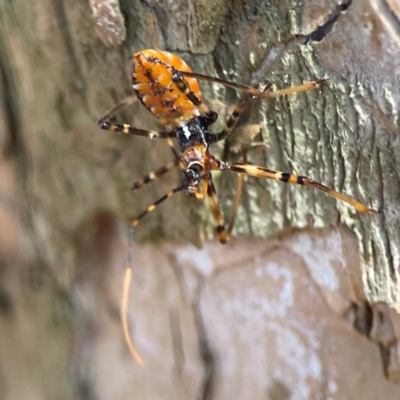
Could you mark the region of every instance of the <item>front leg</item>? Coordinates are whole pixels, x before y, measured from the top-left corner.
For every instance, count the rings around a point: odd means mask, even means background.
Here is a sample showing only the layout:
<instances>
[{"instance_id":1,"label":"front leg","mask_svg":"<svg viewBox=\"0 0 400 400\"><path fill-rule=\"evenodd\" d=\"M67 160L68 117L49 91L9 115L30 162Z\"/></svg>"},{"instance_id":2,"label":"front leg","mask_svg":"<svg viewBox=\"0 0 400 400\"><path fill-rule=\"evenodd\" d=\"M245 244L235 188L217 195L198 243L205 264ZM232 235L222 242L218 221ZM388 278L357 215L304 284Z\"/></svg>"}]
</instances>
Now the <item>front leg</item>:
<instances>
[{"instance_id":1,"label":"front leg","mask_svg":"<svg viewBox=\"0 0 400 400\"><path fill-rule=\"evenodd\" d=\"M130 134L144 137L155 138L160 138L167 139L176 136L174 132L160 132L148 130L144 130L133 127L129 124L118 124L111 122L111 120L116 112L134 103L138 99L134 96L129 96L120 102L106 113L98 120L98 124L101 129L116 132L120 132L126 134Z\"/></svg>"},{"instance_id":2,"label":"front leg","mask_svg":"<svg viewBox=\"0 0 400 400\"><path fill-rule=\"evenodd\" d=\"M106 119L100 118L98 122L99 127L104 130L108 130L114 132L120 132L126 134L134 135L138 136L147 137L151 139L156 138L166 139L171 138L176 136L174 132L160 132L149 130L144 130L133 127L129 124L117 124L110 122L110 118Z\"/></svg>"}]
</instances>

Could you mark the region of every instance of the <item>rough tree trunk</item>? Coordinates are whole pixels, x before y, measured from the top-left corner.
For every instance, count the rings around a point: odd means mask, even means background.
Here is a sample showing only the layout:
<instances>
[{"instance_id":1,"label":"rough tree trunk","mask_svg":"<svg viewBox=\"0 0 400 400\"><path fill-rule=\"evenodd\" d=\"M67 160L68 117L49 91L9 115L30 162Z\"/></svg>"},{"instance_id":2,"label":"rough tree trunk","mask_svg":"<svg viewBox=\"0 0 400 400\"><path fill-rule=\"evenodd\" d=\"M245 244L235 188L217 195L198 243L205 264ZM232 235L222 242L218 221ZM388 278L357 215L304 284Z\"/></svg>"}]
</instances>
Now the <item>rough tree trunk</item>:
<instances>
[{"instance_id":1,"label":"rough tree trunk","mask_svg":"<svg viewBox=\"0 0 400 400\"><path fill-rule=\"evenodd\" d=\"M399 268L400 264L400 143L398 139L400 99L400 3L396 0L260 0L198 0L194 1L118 0L13 0L0 3L0 153L0 398L8 399L170 399L302 399L323 398L398 399L400 376ZM145 48L164 49L178 54L197 72L251 84L271 82L277 89L317 79L328 79L319 90L255 104L242 121L262 131L255 139L265 141L268 151L249 153L250 161L270 168L307 175L382 211L381 215L360 215L348 206L311 189L252 179L247 181L232 242L225 247L213 240L210 213L189 197L178 194L146 218L134 232L135 244L128 249L125 223L178 182L178 171L139 192L129 193L129 182L171 160L171 152L164 142L121 136L99 130L96 119L131 91L129 79L131 54ZM120 333L119 306L123 272L129 255L132 259L133 276L130 312L132 336L146 363L142 368L134 364ZM201 85L208 104L220 113L220 127L240 94L207 82ZM159 129L148 112L138 102L116 117L137 127ZM227 220L234 191L235 176L227 174L215 178ZM254 132L243 125L225 148L216 146L215 153L235 157L232 151Z\"/></svg>"}]
</instances>

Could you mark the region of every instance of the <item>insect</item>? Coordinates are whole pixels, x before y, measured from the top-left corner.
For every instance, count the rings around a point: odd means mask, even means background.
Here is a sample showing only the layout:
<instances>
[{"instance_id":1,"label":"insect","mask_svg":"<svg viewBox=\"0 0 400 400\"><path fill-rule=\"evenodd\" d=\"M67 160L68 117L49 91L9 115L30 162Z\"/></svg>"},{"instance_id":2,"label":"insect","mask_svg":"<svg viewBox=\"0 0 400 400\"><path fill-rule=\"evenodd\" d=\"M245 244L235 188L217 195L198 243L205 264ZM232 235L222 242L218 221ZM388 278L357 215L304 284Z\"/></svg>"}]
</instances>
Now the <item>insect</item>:
<instances>
[{"instance_id":1,"label":"insect","mask_svg":"<svg viewBox=\"0 0 400 400\"><path fill-rule=\"evenodd\" d=\"M251 102L261 99L268 99L314 89L321 84L323 79L275 91L268 86L262 91L252 87L193 72L187 64L176 55L163 51L147 49L133 55L132 85L138 99L158 120L166 131L162 132L138 129L128 124L117 124L112 121L112 117L116 111L132 103L133 97L126 98L97 121L101 129L150 138L166 139L176 158L172 162L150 173L131 185L131 189L138 189L162 176L174 168L180 166L184 176L179 185L152 204L132 221L133 227L137 226L140 220L164 201L179 192L186 191L190 196L200 200L208 198L210 204L218 238L221 243L226 243L230 237L239 201L243 176L247 175L295 184L313 187L347 203L363 213L376 213L376 210L369 208L353 199L307 177L273 170L243 162L232 163L220 160L211 153L209 148L211 144L224 140L234 131L241 114ZM236 105L226 123L225 129L218 133L209 133L209 127L218 119L218 114L204 104L198 80L213 82L243 91L244 95ZM233 171L239 174L237 189L232 215L228 228L225 227L211 171ZM138 362L143 362L134 348L129 335L126 314L131 270L126 273L122 310L122 320L125 337L132 354ZM176 151L172 139L176 139L180 150L180 155Z\"/></svg>"},{"instance_id":2,"label":"insect","mask_svg":"<svg viewBox=\"0 0 400 400\"><path fill-rule=\"evenodd\" d=\"M111 116L118 110L131 102L132 98L123 101L98 120L101 129L152 138L167 139L175 155L175 160L145 176L131 185L131 189L138 189L160 177L175 167L180 166L184 175L181 184L153 203L132 222L133 227L139 224L140 219L153 210L164 201L176 193L185 191L192 197L199 199L209 198L210 204L220 243L226 243L230 236L233 223L226 230L211 173L218 170L235 172L299 185L311 186L347 203L363 213L376 213L377 211L367 207L353 199L307 177L285 172L275 171L243 162L229 163L218 159L209 150L210 145L227 138L234 130L242 112L251 102L260 99L268 99L314 89L324 81L315 81L272 92L268 86L263 92L255 88L200 74L194 73L186 63L174 54L162 51L147 49L134 54L133 59L132 82L133 88L139 100L158 120L160 124L166 128L166 132L160 132L138 129L127 124L116 124L111 122ZM209 127L218 119L218 114L205 105L198 81L198 79L218 83L225 86L241 90L245 93L232 112L223 131L216 133L209 133ZM178 142L180 154L175 151L172 140L174 137Z\"/></svg>"}]
</instances>

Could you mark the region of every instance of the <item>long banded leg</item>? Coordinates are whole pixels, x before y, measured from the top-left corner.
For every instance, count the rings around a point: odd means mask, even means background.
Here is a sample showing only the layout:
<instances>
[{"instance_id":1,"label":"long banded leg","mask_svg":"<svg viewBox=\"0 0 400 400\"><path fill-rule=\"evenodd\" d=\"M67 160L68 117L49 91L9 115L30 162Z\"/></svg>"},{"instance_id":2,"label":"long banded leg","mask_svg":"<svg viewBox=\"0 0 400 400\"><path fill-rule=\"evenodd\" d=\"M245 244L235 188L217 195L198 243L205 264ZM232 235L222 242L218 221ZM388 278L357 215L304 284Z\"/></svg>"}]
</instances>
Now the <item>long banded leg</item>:
<instances>
[{"instance_id":1,"label":"long banded leg","mask_svg":"<svg viewBox=\"0 0 400 400\"><path fill-rule=\"evenodd\" d=\"M328 187L305 176L300 176L289 173L271 170L261 167L249 164L233 163L224 163L221 167L225 170L229 170L250 175L253 176L266 178L287 183L309 186L313 187L326 193L356 208L359 212L366 213L379 213L379 211L369 208L350 197L338 192L333 189Z\"/></svg>"},{"instance_id":2,"label":"long banded leg","mask_svg":"<svg viewBox=\"0 0 400 400\"><path fill-rule=\"evenodd\" d=\"M127 106L132 104L133 102L137 100L137 96L129 96L123 100L111 109L98 120L98 124L101 129L116 132L121 132L125 134L131 134L145 137L154 138L170 138L176 136L174 132L166 132L168 133L140 129L132 127L130 124L117 124L110 121L110 120L116 112Z\"/></svg>"},{"instance_id":3,"label":"long banded leg","mask_svg":"<svg viewBox=\"0 0 400 400\"><path fill-rule=\"evenodd\" d=\"M207 134L207 142L211 144L222 140L229 136L233 131L237 124L240 116L250 102L258 98L253 95L246 95L242 97L234 108L226 124L226 128L222 131L214 134L210 133Z\"/></svg>"},{"instance_id":4,"label":"long banded leg","mask_svg":"<svg viewBox=\"0 0 400 400\"><path fill-rule=\"evenodd\" d=\"M207 195L209 200L212 213L219 241L224 244L230 239L225 228L224 224L223 217L220 207L218 198L215 187L213 183L211 174L208 179Z\"/></svg>"},{"instance_id":5,"label":"long banded leg","mask_svg":"<svg viewBox=\"0 0 400 400\"><path fill-rule=\"evenodd\" d=\"M181 159L177 159L172 162L163 166L156 170L146 175L140 180L136 181L131 184L130 189L133 190L138 189L146 185L159 178L163 175L165 174L175 167L179 165Z\"/></svg>"},{"instance_id":6,"label":"long banded leg","mask_svg":"<svg viewBox=\"0 0 400 400\"><path fill-rule=\"evenodd\" d=\"M326 81L325 79L309 82L305 84L294 86L284 89L273 92L274 91L261 91L253 87L233 82L218 78L192 72L180 71L179 72L181 75L198 79L206 81L218 83L224 86L244 91L251 94L261 98L271 98L295 93L305 91L312 90L318 85Z\"/></svg>"},{"instance_id":7,"label":"long banded leg","mask_svg":"<svg viewBox=\"0 0 400 400\"><path fill-rule=\"evenodd\" d=\"M257 100L257 96L251 94L247 94L241 98L234 108L226 124L226 128L222 131L220 133L212 134L209 133L207 136L208 143L214 143L224 139L232 133L236 126L242 113L250 102ZM267 93L270 88L270 85L266 85L263 92L258 92L261 94Z\"/></svg>"},{"instance_id":8,"label":"long banded leg","mask_svg":"<svg viewBox=\"0 0 400 400\"><path fill-rule=\"evenodd\" d=\"M262 94L257 97L261 98L273 98L286 95L291 95L291 94L303 92L312 90L316 88L324 82L327 80L325 79L321 79L319 80L313 81L300 85L293 86L283 89L275 91L269 91Z\"/></svg>"},{"instance_id":9,"label":"long banded leg","mask_svg":"<svg viewBox=\"0 0 400 400\"><path fill-rule=\"evenodd\" d=\"M262 94L263 94L263 92L255 88L245 85L229 81L215 77L205 75L197 73L184 71L179 71L179 73L183 76L194 78L201 80L220 84L224 86L244 91L251 94L258 96Z\"/></svg>"},{"instance_id":10,"label":"long banded leg","mask_svg":"<svg viewBox=\"0 0 400 400\"><path fill-rule=\"evenodd\" d=\"M111 122L108 120L99 119L98 124L100 128L104 130L108 130L114 132L120 132L126 134L136 135L138 136L147 137L151 139L155 138L159 138L164 139L171 138L176 136L175 132L171 131L172 132L160 132L149 130L144 130L133 127L129 124L118 124Z\"/></svg>"},{"instance_id":11,"label":"long banded leg","mask_svg":"<svg viewBox=\"0 0 400 400\"><path fill-rule=\"evenodd\" d=\"M187 184L183 184L167 193L155 202L149 206L148 206L146 210L139 215L132 221L132 225L133 227L137 226L142 218L146 215L151 212L160 204L164 201L169 198L174 194L181 191L186 189L187 188Z\"/></svg>"},{"instance_id":12,"label":"long banded leg","mask_svg":"<svg viewBox=\"0 0 400 400\"><path fill-rule=\"evenodd\" d=\"M248 93L238 103L235 107L228 121L224 130L219 133L207 135L207 139L210 144L224 139L230 135L236 126L240 116L249 103L258 99L267 98L274 98L279 96L288 95L300 92L312 90L325 81L326 80L319 80L296 86L294 86L284 89L276 91L270 91L270 85L267 85L263 91L244 85L224 80L217 78L191 72L179 71L182 76L186 76L204 80L207 81L219 83L225 86L242 90Z\"/></svg>"}]
</instances>

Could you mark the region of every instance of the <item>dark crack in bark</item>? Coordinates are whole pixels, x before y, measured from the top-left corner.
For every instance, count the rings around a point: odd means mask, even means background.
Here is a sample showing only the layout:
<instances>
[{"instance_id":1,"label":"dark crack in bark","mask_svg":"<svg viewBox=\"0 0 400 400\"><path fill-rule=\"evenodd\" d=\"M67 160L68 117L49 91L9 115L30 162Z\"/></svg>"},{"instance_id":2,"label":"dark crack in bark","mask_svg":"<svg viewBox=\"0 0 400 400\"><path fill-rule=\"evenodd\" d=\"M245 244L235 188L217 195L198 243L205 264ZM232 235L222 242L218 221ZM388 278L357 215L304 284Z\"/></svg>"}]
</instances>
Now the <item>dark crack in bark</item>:
<instances>
[{"instance_id":1,"label":"dark crack in bark","mask_svg":"<svg viewBox=\"0 0 400 400\"><path fill-rule=\"evenodd\" d=\"M23 151L23 147L21 119L21 108L17 90L11 71L11 69L7 61L6 48L0 35L0 74L1 96L1 106L3 110L8 139L5 146L4 151L5 156L20 156ZM25 158L23 157L19 157L21 161Z\"/></svg>"},{"instance_id":2,"label":"dark crack in bark","mask_svg":"<svg viewBox=\"0 0 400 400\"><path fill-rule=\"evenodd\" d=\"M204 372L201 386L197 398L199 400L211 400L214 398L217 374L216 357L209 341L202 315L200 310L199 301L200 295L196 301L192 303L192 308L195 319L195 323L197 328L199 349L204 368ZM201 285L199 288L199 295L201 291Z\"/></svg>"},{"instance_id":3,"label":"dark crack in bark","mask_svg":"<svg viewBox=\"0 0 400 400\"><path fill-rule=\"evenodd\" d=\"M186 285L182 267L174 255L170 255L169 260L176 279L177 285L182 297L190 307L193 314L198 340L198 346L200 354L200 359L203 365L203 376L197 397L198 400L212 400L214 397L217 373L216 358L215 354L209 341L200 307L200 301L202 289L204 285L204 281L201 276L197 276L197 285L194 296L191 296ZM181 372L183 371L185 357L181 331L177 332L176 326L179 322L179 313L170 313L170 320L174 343L174 352L178 374L182 378Z\"/></svg>"},{"instance_id":4,"label":"dark crack in bark","mask_svg":"<svg viewBox=\"0 0 400 400\"><path fill-rule=\"evenodd\" d=\"M342 4L339 4L333 12L329 15L324 24L320 26L310 34L306 38L304 44L308 44L314 42L319 42L323 40L331 31L333 27L339 18L341 14L349 8L353 0L344 0Z\"/></svg>"},{"instance_id":5,"label":"dark crack in bark","mask_svg":"<svg viewBox=\"0 0 400 400\"><path fill-rule=\"evenodd\" d=\"M388 225L386 221L386 214L382 212L382 217L381 236L382 234L381 240L384 245L385 249L385 260L389 269L390 279L391 282L395 283L397 282L393 256L392 251L390 244L390 236L388 232ZM384 184L385 182L382 167L381 152L378 148L377 152L377 156L376 171L380 177L379 181L380 185L379 196L380 194L380 209L385 209L385 195L384 197L385 189ZM378 268L385 267L380 263L376 263Z\"/></svg>"},{"instance_id":6,"label":"dark crack in bark","mask_svg":"<svg viewBox=\"0 0 400 400\"><path fill-rule=\"evenodd\" d=\"M185 357L182 338L182 333L181 329L180 316L179 312L177 308L169 308L169 318L170 326L172 341L172 346L175 362L175 367L179 376L182 377L182 373L185 365Z\"/></svg>"},{"instance_id":7,"label":"dark crack in bark","mask_svg":"<svg viewBox=\"0 0 400 400\"><path fill-rule=\"evenodd\" d=\"M5 317L10 317L14 314L15 308L10 292L5 286L1 285L0 288L0 315L1 315Z\"/></svg>"}]
</instances>

